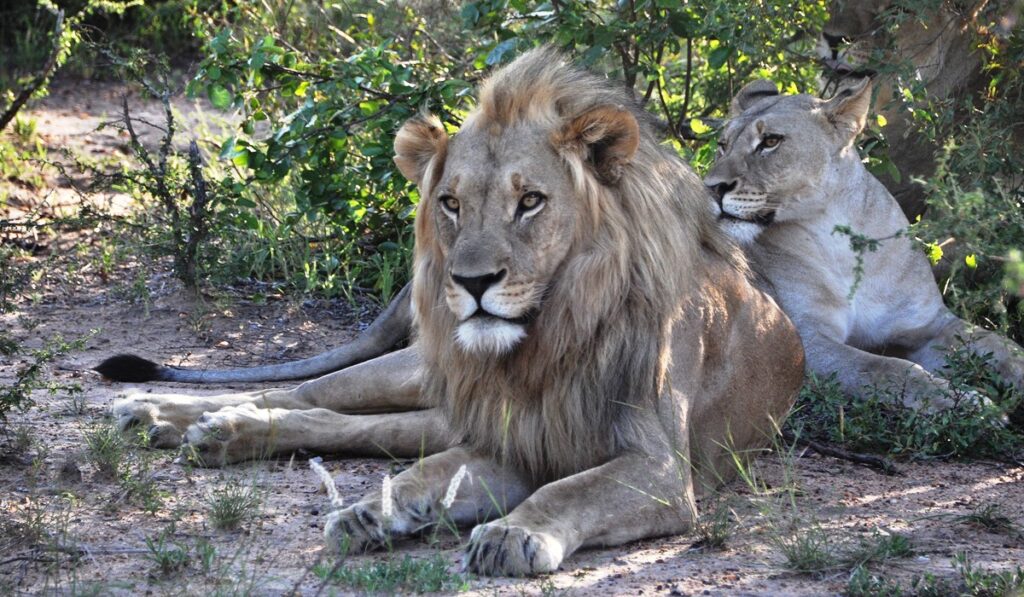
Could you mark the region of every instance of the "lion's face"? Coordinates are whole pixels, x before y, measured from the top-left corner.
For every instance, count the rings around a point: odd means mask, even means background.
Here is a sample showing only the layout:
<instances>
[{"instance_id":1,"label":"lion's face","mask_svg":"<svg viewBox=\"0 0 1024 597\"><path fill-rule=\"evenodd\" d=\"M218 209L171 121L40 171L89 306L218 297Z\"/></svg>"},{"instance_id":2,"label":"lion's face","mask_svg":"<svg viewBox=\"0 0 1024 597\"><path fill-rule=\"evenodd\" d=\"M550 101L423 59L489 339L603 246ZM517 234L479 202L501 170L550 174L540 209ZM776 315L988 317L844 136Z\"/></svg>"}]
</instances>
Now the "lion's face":
<instances>
[{"instance_id":1,"label":"lion's face","mask_svg":"<svg viewBox=\"0 0 1024 597\"><path fill-rule=\"evenodd\" d=\"M744 88L733 102L732 118L722 131L716 161L704 180L716 199L715 209L721 225L729 235L742 243L750 243L767 227L775 223L800 219L810 210L822 209L820 188L830 166L840 153L848 148L863 126L871 94L866 78L861 85L843 92L832 100L824 101L807 95L781 96L771 81L757 81Z\"/></svg>"},{"instance_id":2,"label":"lion's face","mask_svg":"<svg viewBox=\"0 0 1024 597\"><path fill-rule=\"evenodd\" d=\"M569 260L587 243L580 238L581 223L594 221L594 188L587 189L587 181L613 183L638 146L639 130L635 116L619 106L602 106L571 118L548 113L529 119L495 122L482 112L469 118L457 135L449 139L438 120L420 117L407 122L396 139L396 163L406 176L417 183L422 195L417 222L417 255L435 255L417 263L431 263L431 270L414 274L443 291L444 304L454 317L454 338L464 351L485 355L507 353L520 344L544 305L544 300Z\"/></svg>"},{"instance_id":3,"label":"lion's face","mask_svg":"<svg viewBox=\"0 0 1024 597\"><path fill-rule=\"evenodd\" d=\"M540 308L547 287L569 252L579 214L572 181L565 165L542 132L518 126L500 134L500 142L485 131L475 130L457 135L450 142L444 171L426 199L438 207L430 211L447 270L444 282L447 305L458 321L456 339L467 351L505 353L525 337L531 318Z\"/></svg>"}]
</instances>

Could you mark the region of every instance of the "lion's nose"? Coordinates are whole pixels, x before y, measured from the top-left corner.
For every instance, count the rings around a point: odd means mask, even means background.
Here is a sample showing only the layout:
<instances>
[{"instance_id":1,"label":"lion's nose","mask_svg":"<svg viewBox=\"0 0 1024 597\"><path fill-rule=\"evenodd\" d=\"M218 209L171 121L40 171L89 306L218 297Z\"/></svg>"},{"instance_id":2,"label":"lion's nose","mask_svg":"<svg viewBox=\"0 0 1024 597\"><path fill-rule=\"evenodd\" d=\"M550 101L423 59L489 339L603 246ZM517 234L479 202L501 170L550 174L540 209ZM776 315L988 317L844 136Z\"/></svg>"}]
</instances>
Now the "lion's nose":
<instances>
[{"instance_id":1,"label":"lion's nose","mask_svg":"<svg viewBox=\"0 0 1024 597\"><path fill-rule=\"evenodd\" d=\"M503 269L499 272L473 276L465 276L452 273L451 276L454 281L465 289L479 303L484 293L492 286L498 283L505 277L507 270Z\"/></svg>"},{"instance_id":2,"label":"lion's nose","mask_svg":"<svg viewBox=\"0 0 1024 597\"><path fill-rule=\"evenodd\" d=\"M726 194L735 189L737 185L737 181L732 181L730 182L722 182L707 186L714 192L718 202L721 204L722 200Z\"/></svg>"}]
</instances>

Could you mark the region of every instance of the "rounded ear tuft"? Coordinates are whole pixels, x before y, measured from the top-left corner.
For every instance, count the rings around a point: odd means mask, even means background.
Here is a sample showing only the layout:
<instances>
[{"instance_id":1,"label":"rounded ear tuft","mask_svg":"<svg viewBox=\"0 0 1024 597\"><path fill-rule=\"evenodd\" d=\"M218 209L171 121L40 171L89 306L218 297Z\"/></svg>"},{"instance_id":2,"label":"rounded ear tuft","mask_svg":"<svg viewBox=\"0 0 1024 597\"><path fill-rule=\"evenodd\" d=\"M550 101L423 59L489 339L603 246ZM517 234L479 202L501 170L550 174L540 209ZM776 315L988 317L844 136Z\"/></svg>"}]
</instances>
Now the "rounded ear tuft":
<instances>
[{"instance_id":1,"label":"rounded ear tuft","mask_svg":"<svg viewBox=\"0 0 1024 597\"><path fill-rule=\"evenodd\" d=\"M731 102L730 112L730 116L735 118L758 101L766 97L777 96L779 92L774 82L764 79L760 79L747 84L739 92Z\"/></svg>"},{"instance_id":2,"label":"rounded ear tuft","mask_svg":"<svg viewBox=\"0 0 1024 597\"><path fill-rule=\"evenodd\" d=\"M592 109L575 118L554 135L553 142L558 149L579 154L591 166L601 182L605 184L615 184L621 176L623 167L631 161L639 146L640 138L640 129L636 118L627 107L609 105Z\"/></svg>"},{"instance_id":3,"label":"rounded ear tuft","mask_svg":"<svg viewBox=\"0 0 1024 597\"><path fill-rule=\"evenodd\" d=\"M439 172L446 153L448 136L441 121L435 116L428 114L421 114L408 120L401 128L396 136L394 144L395 153L394 160L402 174L409 180L414 182L423 192L424 184L433 182L425 179L428 171Z\"/></svg>"}]
</instances>

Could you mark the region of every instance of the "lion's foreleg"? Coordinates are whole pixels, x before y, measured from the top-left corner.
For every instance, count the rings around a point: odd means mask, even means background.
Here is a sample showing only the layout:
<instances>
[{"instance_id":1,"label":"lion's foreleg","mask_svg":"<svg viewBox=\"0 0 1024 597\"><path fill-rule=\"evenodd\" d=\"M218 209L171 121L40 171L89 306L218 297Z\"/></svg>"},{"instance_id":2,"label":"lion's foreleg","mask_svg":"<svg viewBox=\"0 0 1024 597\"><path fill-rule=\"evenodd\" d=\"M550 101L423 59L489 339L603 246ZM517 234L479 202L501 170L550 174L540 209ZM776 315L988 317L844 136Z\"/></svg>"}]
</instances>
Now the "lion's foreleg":
<instances>
[{"instance_id":1,"label":"lion's foreleg","mask_svg":"<svg viewBox=\"0 0 1024 597\"><path fill-rule=\"evenodd\" d=\"M947 381L931 373L920 365L909 360L870 353L837 341L830 340L819 335L804 338L805 355L808 369L823 378L834 374L844 393L861 398L872 386L888 391L898 398L902 405L915 409L932 411L954 407Z\"/></svg>"},{"instance_id":2,"label":"lion's foreleg","mask_svg":"<svg viewBox=\"0 0 1024 597\"><path fill-rule=\"evenodd\" d=\"M392 480L391 501L384 505L382 491L368 495L355 505L330 513L324 533L329 545L359 552L384 547L392 538L419 532L441 522L463 525L481 522L506 514L526 498L530 490L528 482L522 475L498 464L491 459L473 453L463 448L454 448L420 460ZM462 465L466 470L460 482L456 480ZM449 504L445 498L454 490L454 498Z\"/></svg>"},{"instance_id":3,"label":"lion's foreleg","mask_svg":"<svg viewBox=\"0 0 1024 597\"><path fill-rule=\"evenodd\" d=\"M621 456L603 465L543 486L506 517L474 528L463 563L469 571L487 575L530 575L555 570L564 558L580 547L619 544L643 538L681 533L688 528L693 519L694 503L690 466L669 454L657 456L635 453Z\"/></svg>"},{"instance_id":4,"label":"lion's foreleg","mask_svg":"<svg viewBox=\"0 0 1024 597\"><path fill-rule=\"evenodd\" d=\"M435 409L411 412L367 415L347 415L323 409L298 410L273 408L259 408L253 404L246 404L203 415L184 432L187 451L200 464L207 466L221 466L228 463L261 458L302 449L315 452L386 457L407 458L440 452L449 446L449 435L439 412Z\"/></svg>"}]
</instances>

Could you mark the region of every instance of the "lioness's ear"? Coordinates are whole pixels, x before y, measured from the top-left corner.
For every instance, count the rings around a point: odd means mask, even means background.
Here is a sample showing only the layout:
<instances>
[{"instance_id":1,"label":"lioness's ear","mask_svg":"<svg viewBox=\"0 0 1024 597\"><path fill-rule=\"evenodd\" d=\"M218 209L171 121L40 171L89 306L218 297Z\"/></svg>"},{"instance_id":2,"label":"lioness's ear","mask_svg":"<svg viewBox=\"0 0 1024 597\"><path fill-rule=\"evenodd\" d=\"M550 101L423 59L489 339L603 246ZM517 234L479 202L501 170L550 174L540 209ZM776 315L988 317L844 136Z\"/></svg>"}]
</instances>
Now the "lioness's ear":
<instances>
[{"instance_id":1,"label":"lioness's ear","mask_svg":"<svg viewBox=\"0 0 1024 597\"><path fill-rule=\"evenodd\" d=\"M780 95L774 82L765 79L761 79L749 83L743 87L731 102L730 112L730 116L734 118L738 116L757 101L763 98Z\"/></svg>"},{"instance_id":2,"label":"lioness's ear","mask_svg":"<svg viewBox=\"0 0 1024 597\"><path fill-rule=\"evenodd\" d=\"M602 106L588 111L572 120L554 135L553 143L560 150L576 153L592 166L599 179L603 184L615 184L621 176L623 167L631 161L639 146L640 132L638 123L634 115L624 106Z\"/></svg>"},{"instance_id":3,"label":"lioness's ear","mask_svg":"<svg viewBox=\"0 0 1024 597\"><path fill-rule=\"evenodd\" d=\"M422 114L408 120L401 128L396 136L394 144L395 154L394 161L403 175L423 191L425 182L429 186L433 181L425 179L429 172L439 173L446 154L448 136L440 120L435 116L428 114Z\"/></svg>"},{"instance_id":4,"label":"lioness's ear","mask_svg":"<svg viewBox=\"0 0 1024 597\"><path fill-rule=\"evenodd\" d=\"M872 91L870 78L863 78L856 84L843 90L834 97L823 104L822 109L828 120L840 133L848 141L852 141L861 131L865 124L871 101Z\"/></svg>"}]
</instances>

